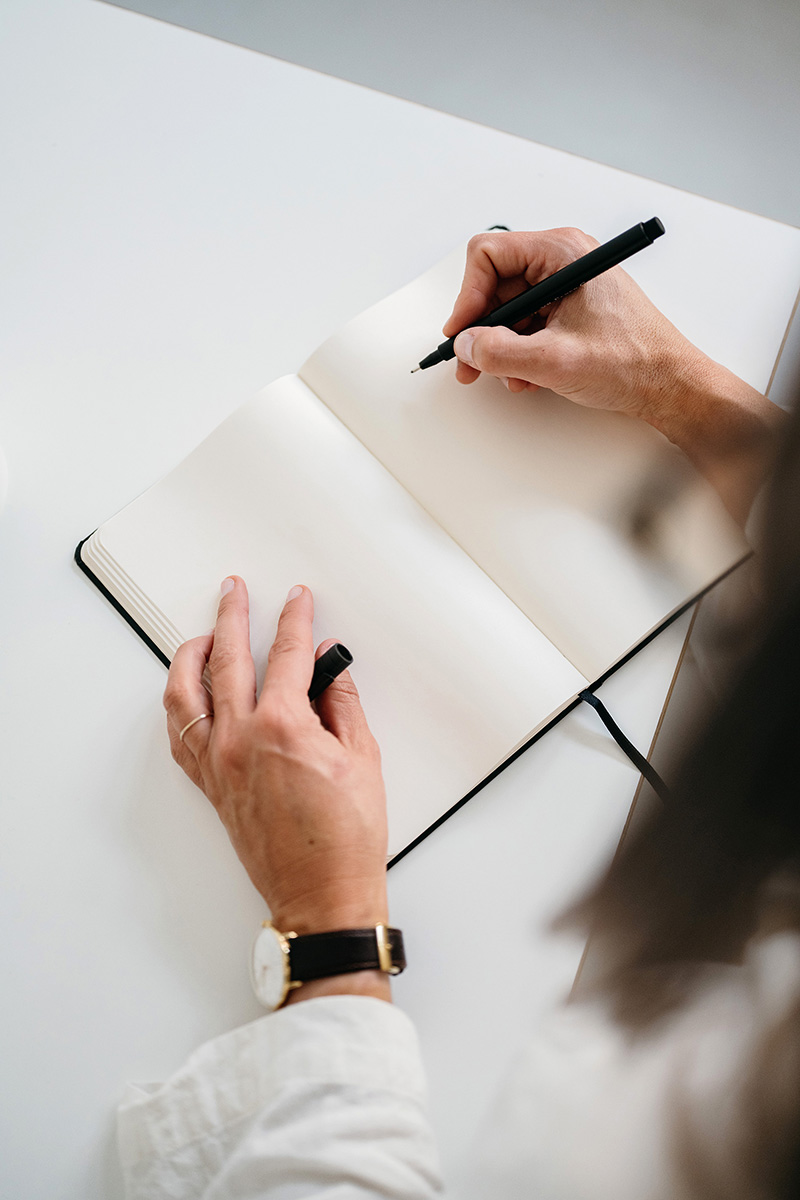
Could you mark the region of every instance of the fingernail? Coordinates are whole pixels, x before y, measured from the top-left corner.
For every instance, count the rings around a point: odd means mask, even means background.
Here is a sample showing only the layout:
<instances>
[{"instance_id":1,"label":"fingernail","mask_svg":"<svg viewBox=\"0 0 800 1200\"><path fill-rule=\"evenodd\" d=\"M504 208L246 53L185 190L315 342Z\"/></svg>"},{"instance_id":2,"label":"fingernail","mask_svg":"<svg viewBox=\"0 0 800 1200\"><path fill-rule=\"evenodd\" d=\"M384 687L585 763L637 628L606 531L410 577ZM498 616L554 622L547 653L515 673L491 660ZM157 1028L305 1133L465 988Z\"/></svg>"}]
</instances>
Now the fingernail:
<instances>
[{"instance_id":1,"label":"fingernail","mask_svg":"<svg viewBox=\"0 0 800 1200\"><path fill-rule=\"evenodd\" d=\"M509 377L504 377L500 376L502 377L498 377L505 387L510 390Z\"/></svg>"},{"instance_id":2,"label":"fingernail","mask_svg":"<svg viewBox=\"0 0 800 1200\"><path fill-rule=\"evenodd\" d=\"M221 596L225 596L231 591L232 591L235 585L235 580L228 576L222 583L220 589Z\"/></svg>"},{"instance_id":3,"label":"fingernail","mask_svg":"<svg viewBox=\"0 0 800 1200\"><path fill-rule=\"evenodd\" d=\"M471 366L475 366L472 356L472 348L475 338L475 334L467 332L461 332L455 340L454 344L454 348L457 358Z\"/></svg>"},{"instance_id":4,"label":"fingernail","mask_svg":"<svg viewBox=\"0 0 800 1200\"><path fill-rule=\"evenodd\" d=\"M287 603L300 596L304 590L301 585L295 585L288 593L286 601Z\"/></svg>"}]
</instances>

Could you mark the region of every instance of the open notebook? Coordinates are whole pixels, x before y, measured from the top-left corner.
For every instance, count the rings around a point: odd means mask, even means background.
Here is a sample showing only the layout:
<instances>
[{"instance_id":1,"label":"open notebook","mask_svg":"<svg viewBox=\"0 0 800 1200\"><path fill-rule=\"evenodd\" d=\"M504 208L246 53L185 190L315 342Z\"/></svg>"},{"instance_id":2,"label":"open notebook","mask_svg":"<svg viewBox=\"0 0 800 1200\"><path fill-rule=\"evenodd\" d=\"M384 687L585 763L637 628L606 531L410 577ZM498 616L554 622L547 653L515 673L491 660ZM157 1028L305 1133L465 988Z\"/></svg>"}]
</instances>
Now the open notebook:
<instances>
[{"instance_id":1,"label":"open notebook","mask_svg":"<svg viewBox=\"0 0 800 1200\"><path fill-rule=\"evenodd\" d=\"M711 490L687 470L684 460L653 429L623 416L581 409L549 393L513 395L491 377L463 388L449 363L412 375L409 370L431 349L460 285L464 256L462 247L426 274L353 320L320 347L296 375L279 378L229 417L181 464L80 544L77 560L167 661L183 640L213 627L220 581L231 572L243 576L251 592L253 653L262 672L283 600L290 586L302 581L315 592L315 638L335 637L354 653L353 671L369 721L382 749L389 805L390 853L400 853L534 733L543 729L585 688L747 553L740 534ZM679 494L645 544L634 536L632 514L653 472L680 477Z\"/></svg>"}]
</instances>

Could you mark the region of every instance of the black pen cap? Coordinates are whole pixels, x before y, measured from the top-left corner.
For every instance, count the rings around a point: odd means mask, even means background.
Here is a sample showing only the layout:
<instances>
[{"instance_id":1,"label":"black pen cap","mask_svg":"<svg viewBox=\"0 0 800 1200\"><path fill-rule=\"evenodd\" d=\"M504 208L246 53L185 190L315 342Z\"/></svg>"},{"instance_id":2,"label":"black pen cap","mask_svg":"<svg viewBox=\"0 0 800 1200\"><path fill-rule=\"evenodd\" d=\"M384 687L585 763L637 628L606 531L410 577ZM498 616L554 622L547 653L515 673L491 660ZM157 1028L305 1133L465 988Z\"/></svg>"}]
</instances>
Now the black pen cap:
<instances>
[{"instance_id":1,"label":"black pen cap","mask_svg":"<svg viewBox=\"0 0 800 1200\"><path fill-rule=\"evenodd\" d=\"M346 669L352 664L353 657L347 648L339 643L335 643L316 660L308 693L309 700L313 701Z\"/></svg>"},{"instance_id":2,"label":"black pen cap","mask_svg":"<svg viewBox=\"0 0 800 1200\"><path fill-rule=\"evenodd\" d=\"M353 656L343 644L339 643L335 643L317 660L319 665L324 665L325 671L335 677L350 666L353 661Z\"/></svg>"},{"instance_id":3,"label":"black pen cap","mask_svg":"<svg viewBox=\"0 0 800 1200\"><path fill-rule=\"evenodd\" d=\"M665 233L665 228L662 222L657 216L642 223L642 227L645 234L651 242Z\"/></svg>"}]
</instances>

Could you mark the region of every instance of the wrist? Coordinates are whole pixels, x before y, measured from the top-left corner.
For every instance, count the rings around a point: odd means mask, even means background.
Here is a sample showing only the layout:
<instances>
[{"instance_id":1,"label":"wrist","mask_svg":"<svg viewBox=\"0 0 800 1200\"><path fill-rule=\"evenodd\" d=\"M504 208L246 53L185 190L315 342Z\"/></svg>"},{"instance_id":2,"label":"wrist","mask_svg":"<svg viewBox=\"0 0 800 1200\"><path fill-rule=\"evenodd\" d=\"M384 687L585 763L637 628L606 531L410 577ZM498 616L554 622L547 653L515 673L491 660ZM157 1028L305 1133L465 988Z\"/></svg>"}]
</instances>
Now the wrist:
<instances>
[{"instance_id":1,"label":"wrist","mask_svg":"<svg viewBox=\"0 0 800 1200\"><path fill-rule=\"evenodd\" d=\"M282 932L293 931L299 936L348 929L373 928L379 924L389 925L385 876L380 881L369 887L358 885L344 894L340 892L334 898L328 891L318 894L308 894L270 905L273 925Z\"/></svg>"},{"instance_id":2,"label":"wrist","mask_svg":"<svg viewBox=\"0 0 800 1200\"><path fill-rule=\"evenodd\" d=\"M384 925L324 930L308 934L298 934L292 930L279 930L273 920L265 920L254 940L251 953L251 979L256 996L268 1010L273 1011L292 1000L308 999L325 995L362 995L391 1002L390 976L404 971L406 962L402 931Z\"/></svg>"},{"instance_id":3,"label":"wrist","mask_svg":"<svg viewBox=\"0 0 800 1200\"><path fill-rule=\"evenodd\" d=\"M351 929L370 929L380 925L389 926L388 903L384 880L368 894L333 903L325 898L299 900L279 908L272 916L273 926L284 932L291 931L300 936ZM367 969L307 981L290 991L284 1006L313 998L334 995L361 995L392 1002L390 977L381 970Z\"/></svg>"},{"instance_id":4,"label":"wrist","mask_svg":"<svg viewBox=\"0 0 800 1200\"><path fill-rule=\"evenodd\" d=\"M380 970L371 969L317 979L308 981L290 991L283 1007L305 1000L334 995L354 995L371 997L392 1003L390 977Z\"/></svg>"},{"instance_id":5,"label":"wrist","mask_svg":"<svg viewBox=\"0 0 800 1200\"><path fill-rule=\"evenodd\" d=\"M770 462L775 431L783 417L782 412L764 396L727 369L690 346L691 354L678 353L661 379L668 381L653 386L639 414L686 455L699 472L712 484L733 516L744 524L753 499L763 481Z\"/></svg>"},{"instance_id":6,"label":"wrist","mask_svg":"<svg viewBox=\"0 0 800 1200\"><path fill-rule=\"evenodd\" d=\"M654 380L645 394L639 415L701 466L708 459L737 453L751 448L772 431L780 412L768 399L730 371L687 343L688 353L680 349L670 351L666 362L653 371Z\"/></svg>"},{"instance_id":7,"label":"wrist","mask_svg":"<svg viewBox=\"0 0 800 1200\"><path fill-rule=\"evenodd\" d=\"M638 396L636 415L654 427L685 452L694 439L698 422L703 426L708 420L708 409L722 386L715 376L722 368L676 331L676 337L661 340L655 350L650 350L640 366Z\"/></svg>"}]
</instances>

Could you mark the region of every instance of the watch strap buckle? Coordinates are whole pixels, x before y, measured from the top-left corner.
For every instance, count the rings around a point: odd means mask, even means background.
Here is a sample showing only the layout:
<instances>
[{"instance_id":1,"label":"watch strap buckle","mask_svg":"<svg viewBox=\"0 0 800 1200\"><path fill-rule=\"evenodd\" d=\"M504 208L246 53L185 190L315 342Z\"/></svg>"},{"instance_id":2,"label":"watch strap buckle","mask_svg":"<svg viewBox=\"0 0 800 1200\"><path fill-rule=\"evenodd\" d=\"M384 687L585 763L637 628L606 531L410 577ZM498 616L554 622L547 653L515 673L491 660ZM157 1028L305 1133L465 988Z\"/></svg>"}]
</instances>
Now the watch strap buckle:
<instances>
[{"instance_id":1,"label":"watch strap buckle","mask_svg":"<svg viewBox=\"0 0 800 1200\"><path fill-rule=\"evenodd\" d=\"M395 975L400 973L401 968L393 964L391 953L392 945L389 935L389 928L384 924L378 924L375 928L376 943L377 949L379 969L386 974Z\"/></svg>"}]
</instances>

